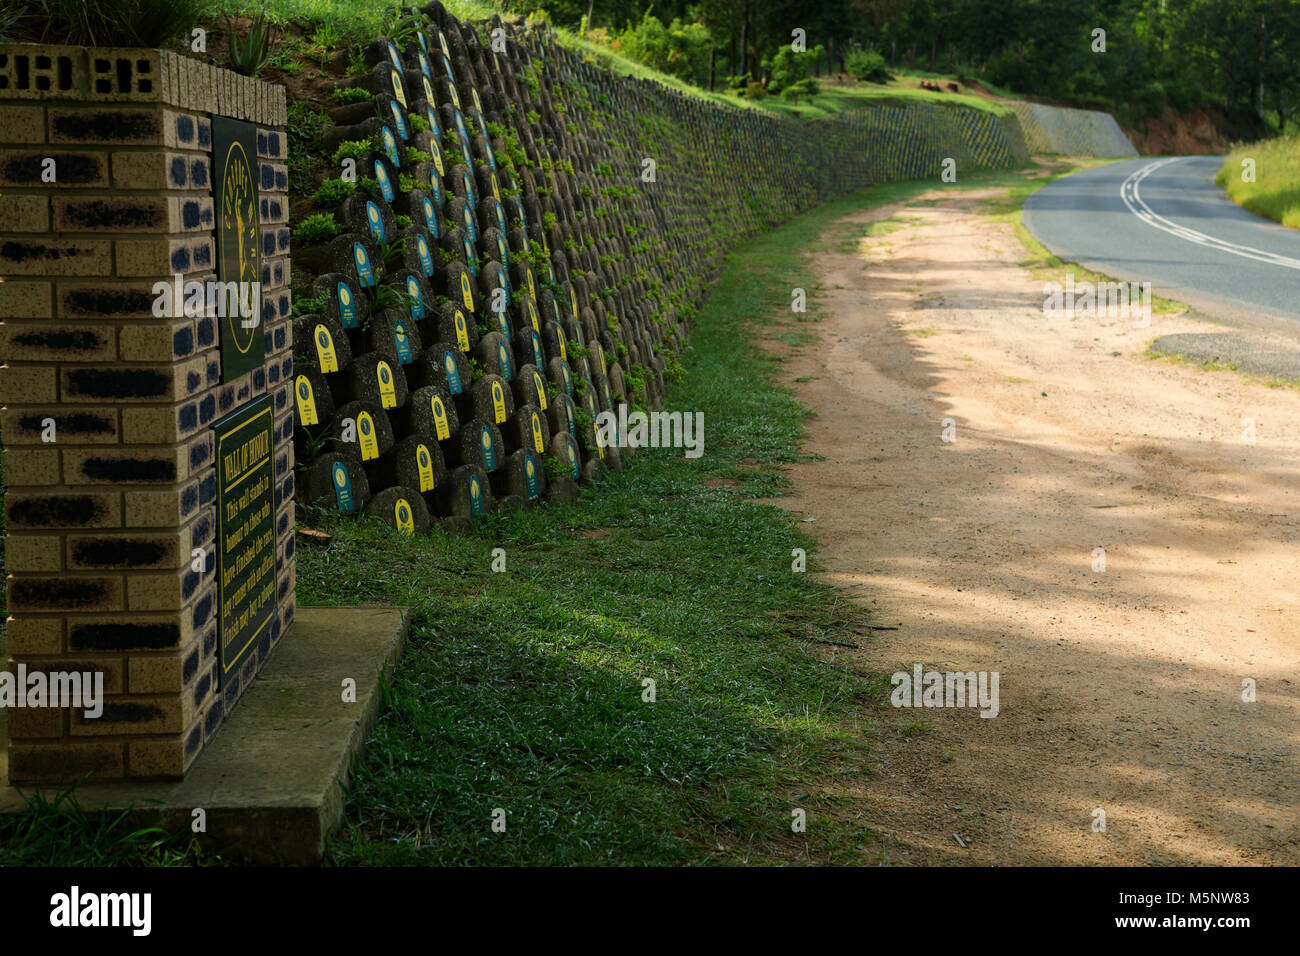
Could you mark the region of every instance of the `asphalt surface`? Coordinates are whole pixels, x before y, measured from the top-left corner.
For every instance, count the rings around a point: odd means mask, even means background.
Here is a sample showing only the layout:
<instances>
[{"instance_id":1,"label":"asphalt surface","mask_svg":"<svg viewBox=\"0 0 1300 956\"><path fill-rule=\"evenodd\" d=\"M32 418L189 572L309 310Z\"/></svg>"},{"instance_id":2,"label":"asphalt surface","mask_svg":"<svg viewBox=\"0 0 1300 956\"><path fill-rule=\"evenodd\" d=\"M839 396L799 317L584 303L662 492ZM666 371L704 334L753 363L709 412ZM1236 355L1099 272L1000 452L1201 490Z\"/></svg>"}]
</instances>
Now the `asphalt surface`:
<instances>
[{"instance_id":1,"label":"asphalt surface","mask_svg":"<svg viewBox=\"0 0 1300 956\"><path fill-rule=\"evenodd\" d=\"M1176 300L1226 319L1268 318L1288 320L1300 326L1300 232L1251 214L1232 202L1213 181L1223 157L1143 157L1081 171L1044 186L1025 202L1023 220L1026 227L1058 257L1121 281L1151 282L1154 295Z\"/></svg>"}]
</instances>

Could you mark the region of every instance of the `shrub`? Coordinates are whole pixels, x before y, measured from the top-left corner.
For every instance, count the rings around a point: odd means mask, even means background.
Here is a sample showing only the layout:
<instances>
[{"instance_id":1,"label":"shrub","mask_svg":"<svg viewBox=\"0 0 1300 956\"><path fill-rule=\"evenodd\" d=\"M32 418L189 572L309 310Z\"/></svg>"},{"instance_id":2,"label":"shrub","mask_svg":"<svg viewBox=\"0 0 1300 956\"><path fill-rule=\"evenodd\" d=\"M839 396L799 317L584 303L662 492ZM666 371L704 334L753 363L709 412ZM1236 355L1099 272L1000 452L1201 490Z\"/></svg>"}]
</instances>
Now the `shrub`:
<instances>
[{"instance_id":1,"label":"shrub","mask_svg":"<svg viewBox=\"0 0 1300 956\"><path fill-rule=\"evenodd\" d=\"M812 50L799 53L794 52L789 45L784 45L771 57L763 63L770 74L769 92L778 93L788 86L798 82L812 75L818 62L825 58L825 48L819 45Z\"/></svg>"},{"instance_id":2,"label":"shrub","mask_svg":"<svg viewBox=\"0 0 1300 956\"><path fill-rule=\"evenodd\" d=\"M640 23L629 27L620 34L611 46L638 61L659 71L701 86L707 84L712 39L707 27L701 23L684 23L677 17L667 26L647 10Z\"/></svg>"},{"instance_id":3,"label":"shrub","mask_svg":"<svg viewBox=\"0 0 1300 956\"><path fill-rule=\"evenodd\" d=\"M809 77L790 84L781 91L782 96L789 99L796 105L800 96L811 98L820 92L820 85L816 79Z\"/></svg>"},{"instance_id":4,"label":"shrub","mask_svg":"<svg viewBox=\"0 0 1300 956\"><path fill-rule=\"evenodd\" d=\"M848 55L845 59L845 67L848 72L863 81L878 83L885 83L889 78L884 57L879 53L868 50L856 50Z\"/></svg>"}]
</instances>

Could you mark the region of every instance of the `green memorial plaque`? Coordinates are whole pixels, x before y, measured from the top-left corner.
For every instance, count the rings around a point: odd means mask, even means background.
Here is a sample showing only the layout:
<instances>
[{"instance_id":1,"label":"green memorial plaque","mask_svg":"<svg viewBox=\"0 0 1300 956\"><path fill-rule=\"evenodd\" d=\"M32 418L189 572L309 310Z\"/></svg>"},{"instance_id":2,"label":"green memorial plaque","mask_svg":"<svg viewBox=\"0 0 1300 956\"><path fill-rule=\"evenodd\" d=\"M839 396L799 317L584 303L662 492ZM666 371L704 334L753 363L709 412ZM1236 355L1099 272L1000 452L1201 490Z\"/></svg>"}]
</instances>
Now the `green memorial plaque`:
<instances>
[{"instance_id":1,"label":"green memorial plaque","mask_svg":"<svg viewBox=\"0 0 1300 956\"><path fill-rule=\"evenodd\" d=\"M223 383L232 381L265 364L264 334L261 322L261 289L260 234L256 129L253 124L218 116L213 118L214 196L217 222L218 280L223 286L215 298L218 308ZM250 316L243 309L230 307L232 302L252 305Z\"/></svg>"},{"instance_id":2,"label":"green memorial plaque","mask_svg":"<svg viewBox=\"0 0 1300 956\"><path fill-rule=\"evenodd\" d=\"M262 396L214 425L218 485L217 566L219 586L219 649L222 679L245 660L257 640L267 631L276 615L276 544L274 502L273 411L272 396Z\"/></svg>"}]
</instances>

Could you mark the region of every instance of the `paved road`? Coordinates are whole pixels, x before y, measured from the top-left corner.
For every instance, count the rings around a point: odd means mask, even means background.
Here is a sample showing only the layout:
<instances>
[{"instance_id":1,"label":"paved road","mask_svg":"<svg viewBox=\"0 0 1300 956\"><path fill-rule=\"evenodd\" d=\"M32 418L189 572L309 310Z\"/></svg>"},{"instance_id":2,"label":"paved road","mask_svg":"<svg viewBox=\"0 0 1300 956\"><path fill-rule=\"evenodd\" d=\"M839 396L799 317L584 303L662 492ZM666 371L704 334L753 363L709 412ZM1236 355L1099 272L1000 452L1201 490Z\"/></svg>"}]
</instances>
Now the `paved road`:
<instances>
[{"instance_id":1,"label":"paved road","mask_svg":"<svg viewBox=\"0 0 1300 956\"><path fill-rule=\"evenodd\" d=\"M1123 281L1151 281L1153 294L1181 301L1230 319L1257 316L1300 321L1300 232L1251 214L1232 202L1214 182L1222 157L1142 158L1084 170L1046 185L1025 203L1023 219L1026 227L1060 258Z\"/></svg>"}]
</instances>

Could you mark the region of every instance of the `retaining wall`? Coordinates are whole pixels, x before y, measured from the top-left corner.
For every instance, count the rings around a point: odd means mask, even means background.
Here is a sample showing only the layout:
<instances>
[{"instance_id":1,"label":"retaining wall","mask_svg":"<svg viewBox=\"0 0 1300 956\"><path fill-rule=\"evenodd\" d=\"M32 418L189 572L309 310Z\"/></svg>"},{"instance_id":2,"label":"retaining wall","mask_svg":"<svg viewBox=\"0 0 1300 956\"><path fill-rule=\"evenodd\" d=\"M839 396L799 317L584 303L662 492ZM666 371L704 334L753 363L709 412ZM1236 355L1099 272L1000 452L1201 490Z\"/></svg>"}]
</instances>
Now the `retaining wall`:
<instances>
[{"instance_id":1,"label":"retaining wall","mask_svg":"<svg viewBox=\"0 0 1300 956\"><path fill-rule=\"evenodd\" d=\"M710 103L649 82L617 77L558 47L547 31L513 23L463 24L432 2L429 28L400 47L380 37L364 51L369 72L357 81L374 99L334 110L326 146L376 139L357 164L368 183L330 211L345 232L327 242L295 248L295 268L320 273L294 329L302 499L346 512L363 511L415 532L436 521L460 529L494 507L569 496L604 467L619 469L630 450L598 442L596 416L628 402L634 409L659 406L673 357L684 345L691 319L725 253L740 240L839 195L876 182L939 175L945 157L962 170L1016 165L1026 152L1013 124L989 112L939 106L875 106L808 123Z\"/></svg>"},{"instance_id":2,"label":"retaining wall","mask_svg":"<svg viewBox=\"0 0 1300 956\"><path fill-rule=\"evenodd\" d=\"M1021 126L1027 147L1031 153L1051 153L1074 156L1107 158L1137 156L1137 150L1124 134L1112 115L1104 112L1051 106L1033 103L1016 102L1010 103Z\"/></svg>"}]
</instances>

